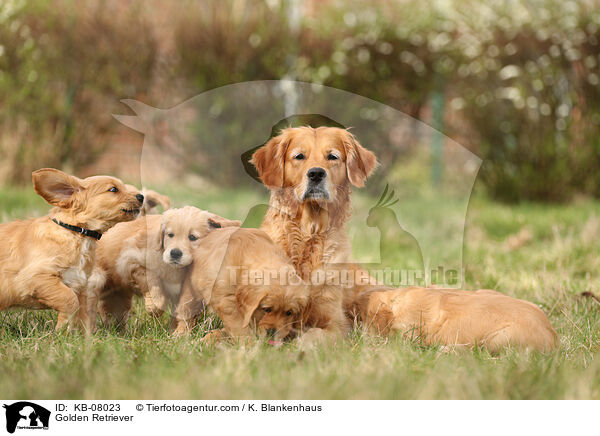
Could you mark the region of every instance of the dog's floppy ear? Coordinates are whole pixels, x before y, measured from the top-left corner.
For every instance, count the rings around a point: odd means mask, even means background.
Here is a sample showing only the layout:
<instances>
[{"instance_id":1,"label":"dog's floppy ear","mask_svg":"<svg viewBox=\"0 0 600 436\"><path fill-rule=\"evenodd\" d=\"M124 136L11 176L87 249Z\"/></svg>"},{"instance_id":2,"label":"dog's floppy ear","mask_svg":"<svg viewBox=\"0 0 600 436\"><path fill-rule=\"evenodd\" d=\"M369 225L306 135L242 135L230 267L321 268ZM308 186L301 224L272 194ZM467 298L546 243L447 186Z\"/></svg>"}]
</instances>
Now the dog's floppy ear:
<instances>
[{"instance_id":1,"label":"dog's floppy ear","mask_svg":"<svg viewBox=\"0 0 600 436\"><path fill-rule=\"evenodd\" d=\"M157 235L157 238L155 242L155 246L157 247L157 250L161 252L164 251L164 244L165 228L165 224L163 220L161 220L160 229L160 230Z\"/></svg>"},{"instance_id":2,"label":"dog's floppy ear","mask_svg":"<svg viewBox=\"0 0 600 436\"><path fill-rule=\"evenodd\" d=\"M345 131L343 141L346 153L346 159L347 175L350 182L357 187L363 187L364 183L367 178L377 166L377 160L375 154L361 146L354 136L350 132Z\"/></svg>"},{"instance_id":3,"label":"dog's floppy ear","mask_svg":"<svg viewBox=\"0 0 600 436\"><path fill-rule=\"evenodd\" d=\"M163 210L169 210L171 205L170 197L163 195L151 190L142 189L142 193L145 199L144 204L147 208L149 210L157 206L158 205L162 206Z\"/></svg>"},{"instance_id":4,"label":"dog's floppy ear","mask_svg":"<svg viewBox=\"0 0 600 436\"><path fill-rule=\"evenodd\" d=\"M242 223L238 220L230 220L219 216L214 214L210 214L212 215L207 219L209 230L227 227L240 227Z\"/></svg>"},{"instance_id":5,"label":"dog's floppy ear","mask_svg":"<svg viewBox=\"0 0 600 436\"><path fill-rule=\"evenodd\" d=\"M285 133L271 139L262 147L255 152L252 157L251 162L257 169L262 182L269 188L282 188L284 180L284 166L287 150L289 143L289 139Z\"/></svg>"},{"instance_id":6,"label":"dog's floppy ear","mask_svg":"<svg viewBox=\"0 0 600 436\"><path fill-rule=\"evenodd\" d=\"M236 300L239 312L242 318L242 323L241 328L245 328L249 326L253 314L256 310L262 300L266 295L266 291L259 291L252 287L248 286L241 286L236 295Z\"/></svg>"},{"instance_id":7,"label":"dog's floppy ear","mask_svg":"<svg viewBox=\"0 0 600 436\"><path fill-rule=\"evenodd\" d=\"M37 170L32 173L32 179L34 188L37 194L44 198L49 204L63 208L69 208L72 204L74 194L84 189L81 183L81 180L56 169L47 168Z\"/></svg>"}]
</instances>

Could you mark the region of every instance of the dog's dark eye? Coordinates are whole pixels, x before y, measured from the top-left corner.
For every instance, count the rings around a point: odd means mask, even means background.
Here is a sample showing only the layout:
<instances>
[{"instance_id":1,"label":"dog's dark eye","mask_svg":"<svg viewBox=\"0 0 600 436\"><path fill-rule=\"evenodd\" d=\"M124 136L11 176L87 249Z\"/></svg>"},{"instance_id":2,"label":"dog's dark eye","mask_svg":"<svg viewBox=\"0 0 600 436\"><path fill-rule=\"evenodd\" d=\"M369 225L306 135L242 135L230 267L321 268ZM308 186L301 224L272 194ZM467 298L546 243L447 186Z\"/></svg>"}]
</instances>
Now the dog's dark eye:
<instances>
[{"instance_id":1,"label":"dog's dark eye","mask_svg":"<svg viewBox=\"0 0 600 436\"><path fill-rule=\"evenodd\" d=\"M295 156L294 155L294 159L299 160L304 160L305 158L304 154L300 153Z\"/></svg>"},{"instance_id":2,"label":"dog's dark eye","mask_svg":"<svg viewBox=\"0 0 600 436\"><path fill-rule=\"evenodd\" d=\"M109 190L109 192L112 192L117 193L118 191L119 190L115 187L111 187Z\"/></svg>"},{"instance_id":3,"label":"dog's dark eye","mask_svg":"<svg viewBox=\"0 0 600 436\"><path fill-rule=\"evenodd\" d=\"M286 316L291 316L292 315L292 311L290 310L289 309L286 313Z\"/></svg>"},{"instance_id":4,"label":"dog's dark eye","mask_svg":"<svg viewBox=\"0 0 600 436\"><path fill-rule=\"evenodd\" d=\"M173 238L174 236L174 234L172 233L170 233L167 235L169 238Z\"/></svg>"},{"instance_id":5,"label":"dog's dark eye","mask_svg":"<svg viewBox=\"0 0 600 436\"><path fill-rule=\"evenodd\" d=\"M191 234L190 236L189 234L189 240L192 241L196 241L198 238L195 236Z\"/></svg>"},{"instance_id":6,"label":"dog's dark eye","mask_svg":"<svg viewBox=\"0 0 600 436\"><path fill-rule=\"evenodd\" d=\"M269 307L267 308L262 309L267 313L270 313L272 310L273 309Z\"/></svg>"},{"instance_id":7,"label":"dog's dark eye","mask_svg":"<svg viewBox=\"0 0 600 436\"><path fill-rule=\"evenodd\" d=\"M339 159L338 156L337 156L333 154L329 154L327 157L327 160L337 160Z\"/></svg>"}]
</instances>

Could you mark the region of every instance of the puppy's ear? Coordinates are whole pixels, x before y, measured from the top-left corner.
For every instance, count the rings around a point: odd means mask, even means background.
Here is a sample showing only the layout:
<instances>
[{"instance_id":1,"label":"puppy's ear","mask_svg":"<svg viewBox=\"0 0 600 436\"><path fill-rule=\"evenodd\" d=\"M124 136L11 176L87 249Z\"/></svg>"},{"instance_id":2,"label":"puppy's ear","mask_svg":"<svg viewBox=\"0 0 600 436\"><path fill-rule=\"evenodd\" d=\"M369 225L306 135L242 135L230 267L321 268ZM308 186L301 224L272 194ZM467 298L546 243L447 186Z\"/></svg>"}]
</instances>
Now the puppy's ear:
<instances>
[{"instance_id":1,"label":"puppy's ear","mask_svg":"<svg viewBox=\"0 0 600 436\"><path fill-rule=\"evenodd\" d=\"M151 209L157 206L159 204L151 197L146 196L148 195L144 195L144 204L146 205Z\"/></svg>"},{"instance_id":2,"label":"puppy's ear","mask_svg":"<svg viewBox=\"0 0 600 436\"><path fill-rule=\"evenodd\" d=\"M250 162L257 168L260 178L265 185L270 188L279 188L283 187L284 177L284 168L285 158L290 139L285 134L281 134L271 139L262 147L254 153Z\"/></svg>"},{"instance_id":3,"label":"puppy's ear","mask_svg":"<svg viewBox=\"0 0 600 436\"><path fill-rule=\"evenodd\" d=\"M240 227L242 223L238 220L230 220L213 214L207 219L209 230L222 228L227 227Z\"/></svg>"},{"instance_id":4,"label":"puppy's ear","mask_svg":"<svg viewBox=\"0 0 600 436\"><path fill-rule=\"evenodd\" d=\"M80 179L55 169L49 168L37 170L32 173L32 179L34 188L37 194L44 198L49 204L63 208L68 208L72 206L74 194L84 190Z\"/></svg>"},{"instance_id":5,"label":"puppy's ear","mask_svg":"<svg viewBox=\"0 0 600 436\"><path fill-rule=\"evenodd\" d=\"M347 175L350 182L357 187L363 187L364 183L367 178L377 166L377 160L375 154L361 146L354 136L349 132L345 130L343 141L346 153L346 159Z\"/></svg>"},{"instance_id":6,"label":"puppy's ear","mask_svg":"<svg viewBox=\"0 0 600 436\"><path fill-rule=\"evenodd\" d=\"M165 229L165 225L164 221L161 221L160 230L157 235L157 238L155 242L155 246L157 247L157 250L161 252L164 251L164 245Z\"/></svg>"},{"instance_id":7,"label":"puppy's ear","mask_svg":"<svg viewBox=\"0 0 600 436\"><path fill-rule=\"evenodd\" d=\"M261 291L249 286L241 286L236 294L236 299L238 310L242 318L242 324L241 328L245 328L249 326L252 316L262 300L266 295L266 291Z\"/></svg>"},{"instance_id":8,"label":"puppy's ear","mask_svg":"<svg viewBox=\"0 0 600 436\"><path fill-rule=\"evenodd\" d=\"M160 194L154 191L150 190L143 189L142 192L145 198L144 205L148 207L148 211L158 205L162 206L164 211L170 209L171 203L169 197Z\"/></svg>"}]
</instances>

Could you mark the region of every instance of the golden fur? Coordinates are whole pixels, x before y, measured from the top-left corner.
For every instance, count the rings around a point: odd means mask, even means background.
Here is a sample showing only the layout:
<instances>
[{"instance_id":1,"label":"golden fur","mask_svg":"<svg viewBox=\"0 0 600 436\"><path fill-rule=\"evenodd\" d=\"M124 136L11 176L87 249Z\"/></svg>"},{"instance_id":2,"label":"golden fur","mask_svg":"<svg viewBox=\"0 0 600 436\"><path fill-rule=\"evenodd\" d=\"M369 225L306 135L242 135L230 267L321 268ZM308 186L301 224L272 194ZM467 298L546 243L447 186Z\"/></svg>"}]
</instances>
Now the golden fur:
<instances>
[{"instance_id":1,"label":"golden fur","mask_svg":"<svg viewBox=\"0 0 600 436\"><path fill-rule=\"evenodd\" d=\"M498 292L490 290L467 291L447 289L415 288L375 290L362 294L357 301L358 310L364 325L370 330L380 334L398 332L420 340L424 343L466 347L483 346L494 352L506 346L514 346L544 351L552 350L558 344L557 335L545 314L533 303L509 297Z\"/></svg>"},{"instance_id":2,"label":"golden fur","mask_svg":"<svg viewBox=\"0 0 600 436\"><path fill-rule=\"evenodd\" d=\"M304 312L309 300L309 289L297 274L283 251L273 243L265 233L256 229L240 229L230 228L208 235L194 252L194 262L185 283L177 313L178 318L186 321L187 330L193 326L193 320L199 311L197 305L201 301L218 314L224 325L224 330L212 332L207 336L207 340L223 336L239 337L248 335L252 329L262 336L270 335L274 341L281 341L300 331Z\"/></svg>"},{"instance_id":3,"label":"golden fur","mask_svg":"<svg viewBox=\"0 0 600 436\"><path fill-rule=\"evenodd\" d=\"M59 226L51 220L53 218L64 223L103 233L117 223L134 219L141 208L140 192L130 190L118 179L106 176L98 176L80 179L55 169L40 169L32 173L34 190L54 207L49 214L43 217L0 224L0 310L17 306L32 308L50 308L59 311L57 329L66 324L77 312L79 321L76 326L89 328L93 322L87 310L95 306L95 301L86 291L88 279L93 267L97 240Z\"/></svg>"},{"instance_id":4,"label":"golden fur","mask_svg":"<svg viewBox=\"0 0 600 436\"><path fill-rule=\"evenodd\" d=\"M270 207L260 227L284 250L301 276L307 280L314 271L345 266L355 270L357 266L350 263L351 246L344 227L351 214L350 186L362 187L366 179L377 166L376 157L372 152L362 147L351 133L344 129L325 127L314 128L301 127L284 129L279 136L273 138L253 154L252 162L256 167L263 182L271 191ZM306 325L337 333L346 331L350 325L345 313L352 305L355 295L361 288L343 290L340 286L313 285L311 302ZM311 186L309 171L316 168L324 170L325 174L320 187Z\"/></svg>"},{"instance_id":5,"label":"golden fur","mask_svg":"<svg viewBox=\"0 0 600 436\"><path fill-rule=\"evenodd\" d=\"M209 232L228 226L240 226L242 222L228 220L212 213L190 206L179 209L169 209L162 215L148 215L131 222L119 224L106 233L98 245L96 267L94 271L95 292L99 294L99 312L104 323L123 327L127 321L134 293L144 297L147 311L159 316L168 306L173 307L177 304L185 274L185 270L193 261L192 252ZM175 328L176 320L172 318L171 328Z\"/></svg>"}]
</instances>

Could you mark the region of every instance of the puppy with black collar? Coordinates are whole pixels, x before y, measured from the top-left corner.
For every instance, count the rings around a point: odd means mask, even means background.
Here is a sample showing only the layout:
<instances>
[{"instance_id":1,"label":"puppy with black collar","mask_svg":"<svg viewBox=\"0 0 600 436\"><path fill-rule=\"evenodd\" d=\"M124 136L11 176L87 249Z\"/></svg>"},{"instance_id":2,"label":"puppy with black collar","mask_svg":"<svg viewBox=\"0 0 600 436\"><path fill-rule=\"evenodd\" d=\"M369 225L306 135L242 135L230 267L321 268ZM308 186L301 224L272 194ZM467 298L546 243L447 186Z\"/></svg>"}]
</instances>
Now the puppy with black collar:
<instances>
[{"instance_id":1,"label":"puppy with black collar","mask_svg":"<svg viewBox=\"0 0 600 436\"><path fill-rule=\"evenodd\" d=\"M88 279L94 264L96 246L103 233L117 223L132 220L138 216L144 198L139 191L127 188L119 179L107 176L98 176L80 179L55 169L46 168L32 172L34 190L54 207L47 216L0 224L0 310L12 307L23 307L37 309L53 309L59 312L56 328L74 324L77 328L90 330L96 316L90 316L90 308L95 307L95 301L87 292Z\"/></svg>"}]
</instances>

